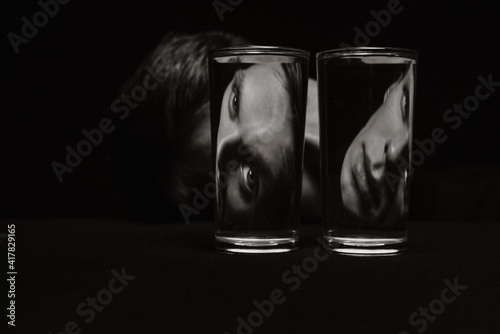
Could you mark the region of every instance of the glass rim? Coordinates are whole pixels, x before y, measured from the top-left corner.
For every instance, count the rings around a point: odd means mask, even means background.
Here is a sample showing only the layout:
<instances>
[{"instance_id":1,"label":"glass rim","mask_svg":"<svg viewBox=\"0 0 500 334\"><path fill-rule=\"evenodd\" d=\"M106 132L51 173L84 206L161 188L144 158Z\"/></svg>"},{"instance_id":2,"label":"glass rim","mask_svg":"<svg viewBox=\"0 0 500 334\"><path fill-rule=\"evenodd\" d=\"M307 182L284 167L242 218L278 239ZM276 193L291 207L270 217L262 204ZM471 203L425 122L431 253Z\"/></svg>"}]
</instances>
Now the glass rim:
<instances>
[{"instance_id":1,"label":"glass rim","mask_svg":"<svg viewBox=\"0 0 500 334\"><path fill-rule=\"evenodd\" d=\"M317 60L327 59L337 57L362 56L379 56L398 57L412 59L417 61L419 56L417 51L412 49L401 48L391 47L350 47L346 48L341 48L326 50L317 53L316 56Z\"/></svg>"},{"instance_id":2,"label":"glass rim","mask_svg":"<svg viewBox=\"0 0 500 334\"><path fill-rule=\"evenodd\" d=\"M308 51L300 49L288 47L280 46L252 45L243 45L239 46L228 47L212 49L209 52L209 56L211 59L220 57L231 56L256 55L266 55L289 56L296 57L306 59L304 60L309 60L310 54Z\"/></svg>"}]
</instances>

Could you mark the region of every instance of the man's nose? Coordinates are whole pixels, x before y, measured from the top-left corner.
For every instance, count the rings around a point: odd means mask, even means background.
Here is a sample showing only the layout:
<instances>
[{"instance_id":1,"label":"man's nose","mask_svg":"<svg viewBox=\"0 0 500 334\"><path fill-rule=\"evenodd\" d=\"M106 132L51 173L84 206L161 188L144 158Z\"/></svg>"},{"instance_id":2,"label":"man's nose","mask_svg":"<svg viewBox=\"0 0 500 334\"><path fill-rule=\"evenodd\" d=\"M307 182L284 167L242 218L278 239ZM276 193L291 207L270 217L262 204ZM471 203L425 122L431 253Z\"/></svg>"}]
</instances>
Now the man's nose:
<instances>
[{"instance_id":1,"label":"man's nose","mask_svg":"<svg viewBox=\"0 0 500 334\"><path fill-rule=\"evenodd\" d=\"M409 130L405 128L400 131L394 136L392 137L388 143L387 150L387 160L396 163L398 157L408 152Z\"/></svg>"},{"instance_id":2,"label":"man's nose","mask_svg":"<svg viewBox=\"0 0 500 334\"><path fill-rule=\"evenodd\" d=\"M371 179L377 182L382 180L384 176L385 171L386 155L387 146L386 141L383 137L379 136L374 136L366 140L363 144L365 168L369 175Z\"/></svg>"}]
</instances>

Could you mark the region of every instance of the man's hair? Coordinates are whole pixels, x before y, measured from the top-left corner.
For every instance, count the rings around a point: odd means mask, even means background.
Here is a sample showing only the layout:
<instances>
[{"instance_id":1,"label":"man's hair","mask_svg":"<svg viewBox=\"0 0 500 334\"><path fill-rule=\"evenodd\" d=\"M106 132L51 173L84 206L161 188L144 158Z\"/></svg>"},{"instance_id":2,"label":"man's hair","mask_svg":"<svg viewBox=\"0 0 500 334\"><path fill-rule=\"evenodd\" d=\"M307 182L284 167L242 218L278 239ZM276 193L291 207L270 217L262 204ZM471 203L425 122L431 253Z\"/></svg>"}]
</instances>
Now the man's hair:
<instances>
[{"instance_id":1,"label":"man's hair","mask_svg":"<svg viewBox=\"0 0 500 334\"><path fill-rule=\"evenodd\" d=\"M122 88L123 93L130 94L134 87L143 86L144 78L150 75L149 86L159 85L147 92L147 98L136 106L115 139L115 155L114 164L121 180L127 187L134 200L150 217L163 219L176 210L180 202L192 207L193 188L197 188L202 192L205 184L213 181L209 176L211 164L208 51L217 48L249 44L246 40L233 34L221 32L205 32L196 34L180 33L168 33L154 50L144 61Z\"/></svg>"}]
</instances>

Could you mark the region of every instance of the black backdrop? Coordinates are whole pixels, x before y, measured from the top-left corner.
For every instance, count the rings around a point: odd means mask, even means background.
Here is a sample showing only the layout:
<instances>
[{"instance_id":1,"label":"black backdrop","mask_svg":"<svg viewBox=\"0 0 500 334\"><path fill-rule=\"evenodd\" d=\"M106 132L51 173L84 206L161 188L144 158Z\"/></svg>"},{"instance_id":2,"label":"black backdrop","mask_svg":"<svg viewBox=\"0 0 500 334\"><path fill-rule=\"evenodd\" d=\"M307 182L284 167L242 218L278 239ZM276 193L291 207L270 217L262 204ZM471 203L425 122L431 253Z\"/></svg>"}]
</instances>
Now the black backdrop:
<instances>
[{"instance_id":1,"label":"black backdrop","mask_svg":"<svg viewBox=\"0 0 500 334\"><path fill-rule=\"evenodd\" d=\"M60 183L51 167L53 161L63 162L66 155L65 145L74 147L83 137L80 131L97 127L103 117L114 119L109 105L118 96L120 84L129 77L147 53L151 51L165 33L172 30L192 32L204 30L222 30L234 32L259 44L297 47L311 52L310 74L315 77L315 53L322 50L336 48L343 42L353 45L357 27L364 31L367 24L374 19L370 11L378 12L394 1L304 2L251 0L231 1L235 6L220 19L211 1L72 1L59 7L59 12L15 53L8 37L9 31L21 35L22 17L26 16L31 22L41 6L35 1L7 0L0 5L2 32L2 95L1 188L4 195L0 207L2 217L65 217L126 216L132 204L104 165L110 150L109 142L111 134ZM490 73L494 81L500 81L500 31L499 27L500 5L497 1L441 4L402 0L400 13L392 15L390 23L372 36L369 46L390 46L416 49L420 53L414 139L425 139L437 127L444 128L449 139L435 150L415 172L416 179L425 180L428 175L446 175L452 185L464 178L462 170L480 175L483 186L498 184L500 155L499 122L500 87L454 131L443 119L444 111L474 94L479 75L487 78ZM456 188L444 189L443 197L456 193ZM414 187L425 198L425 187ZM495 202L499 196L495 194L488 200Z\"/></svg>"}]
</instances>

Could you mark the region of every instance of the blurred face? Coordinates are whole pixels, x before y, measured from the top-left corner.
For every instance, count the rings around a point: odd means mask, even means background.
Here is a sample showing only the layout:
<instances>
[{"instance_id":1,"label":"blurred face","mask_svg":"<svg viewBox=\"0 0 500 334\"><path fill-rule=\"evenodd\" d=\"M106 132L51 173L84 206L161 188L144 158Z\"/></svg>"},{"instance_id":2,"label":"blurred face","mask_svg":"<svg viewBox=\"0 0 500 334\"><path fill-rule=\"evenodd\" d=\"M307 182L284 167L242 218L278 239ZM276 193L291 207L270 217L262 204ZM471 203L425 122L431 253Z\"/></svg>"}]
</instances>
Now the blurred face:
<instances>
[{"instance_id":1,"label":"blurred face","mask_svg":"<svg viewBox=\"0 0 500 334\"><path fill-rule=\"evenodd\" d=\"M255 64L246 69L237 71L226 89L223 97L217 141L217 171L221 187L219 193L224 193L222 202L225 207L223 211L241 216L250 221L257 210L263 210L272 204L273 200L269 198L275 191L277 197L281 195L276 187L281 177L293 166L288 166L290 159L293 155L293 132L291 119L293 118L290 97L284 85L284 72L280 64Z\"/></svg>"},{"instance_id":2,"label":"blurred face","mask_svg":"<svg viewBox=\"0 0 500 334\"><path fill-rule=\"evenodd\" d=\"M413 113L413 74L410 69L403 77L388 88L385 94L384 101L353 141L346 153L341 172L341 187L344 206L353 214L364 220L376 220L383 217L397 217L405 211L404 194L407 172L398 159L401 155L408 162L410 130L409 126Z\"/></svg>"}]
</instances>

